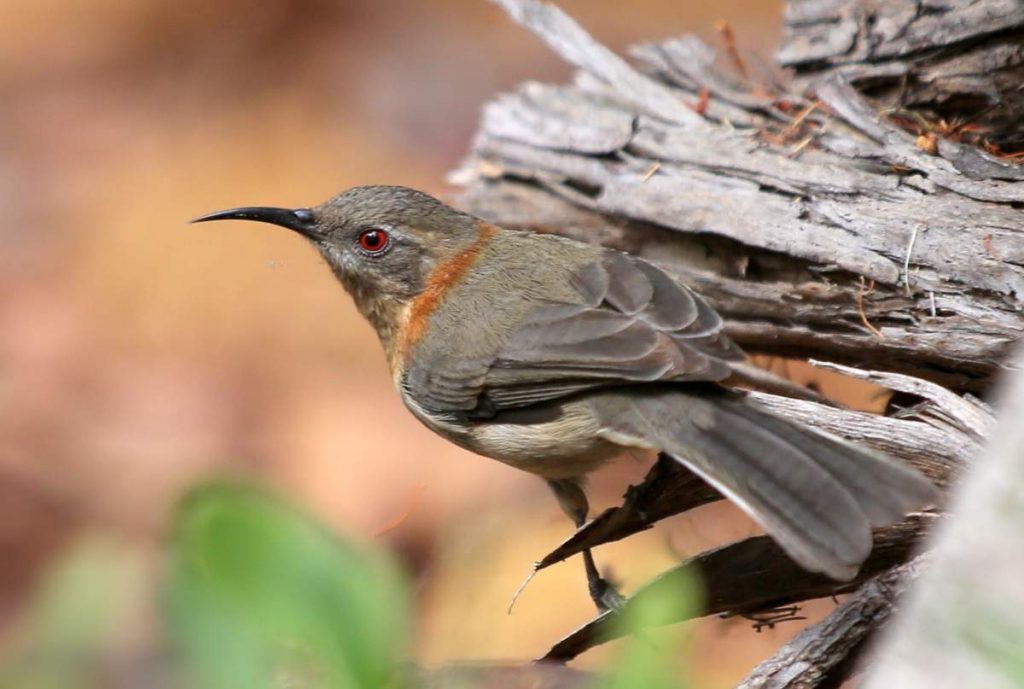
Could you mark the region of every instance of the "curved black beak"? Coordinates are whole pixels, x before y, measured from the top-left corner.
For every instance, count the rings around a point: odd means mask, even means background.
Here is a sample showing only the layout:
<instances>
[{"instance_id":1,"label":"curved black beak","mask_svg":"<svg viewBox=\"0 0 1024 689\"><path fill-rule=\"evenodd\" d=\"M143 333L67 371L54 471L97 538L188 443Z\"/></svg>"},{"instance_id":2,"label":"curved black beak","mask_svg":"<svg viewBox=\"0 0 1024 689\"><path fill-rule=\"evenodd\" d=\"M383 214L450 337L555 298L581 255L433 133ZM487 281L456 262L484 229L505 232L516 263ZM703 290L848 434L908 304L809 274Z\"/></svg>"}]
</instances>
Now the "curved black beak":
<instances>
[{"instance_id":1,"label":"curved black beak","mask_svg":"<svg viewBox=\"0 0 1024 689\"><path fill-rule=\"evenodd\" d=\"M313 212L307 208L292 209L269 207L243 207L214 212L198 217L189 222L194 223L235 219L262 222L281 226L299 233L308 238L313 239L319 236Z\"/></svg>"}]
</instances>

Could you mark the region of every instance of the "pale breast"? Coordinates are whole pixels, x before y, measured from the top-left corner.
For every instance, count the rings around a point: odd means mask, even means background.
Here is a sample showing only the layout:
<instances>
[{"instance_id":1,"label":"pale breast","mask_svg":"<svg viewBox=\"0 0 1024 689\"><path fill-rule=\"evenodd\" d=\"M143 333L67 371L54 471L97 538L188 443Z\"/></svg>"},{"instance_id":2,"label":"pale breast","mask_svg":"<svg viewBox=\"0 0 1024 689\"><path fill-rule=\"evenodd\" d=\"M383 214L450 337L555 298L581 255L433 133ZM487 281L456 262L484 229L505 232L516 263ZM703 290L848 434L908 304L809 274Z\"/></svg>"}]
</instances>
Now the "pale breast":
<instances>
[{"instance_id":1,"label":"pale breast","mask_svg":"<svg viewBox=\"0 0 1024 689\"><path fill-rule=\"evenodd\" d=\"M547 479L558 479L582 476L596 469L623 452L623 448L599 437L600 429L584 400L577 400L554 406L537 415L540 420L526 420L508 414L509 421L503 421L500 414L496 420L466 423L453 423L427 412L408 395L403 393L404 401L413 414L430 429L461 447Z\"/></svg>"}]
</instances>

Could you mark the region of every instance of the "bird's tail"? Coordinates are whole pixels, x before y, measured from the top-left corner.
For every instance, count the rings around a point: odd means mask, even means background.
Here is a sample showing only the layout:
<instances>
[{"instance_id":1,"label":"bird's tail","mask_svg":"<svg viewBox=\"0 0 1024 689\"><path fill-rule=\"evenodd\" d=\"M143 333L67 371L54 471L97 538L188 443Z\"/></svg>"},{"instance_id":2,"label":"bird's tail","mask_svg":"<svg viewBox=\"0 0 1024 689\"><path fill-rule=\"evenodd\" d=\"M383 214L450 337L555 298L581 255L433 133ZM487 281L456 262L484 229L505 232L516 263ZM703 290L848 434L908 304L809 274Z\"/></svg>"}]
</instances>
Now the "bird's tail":
<instances>
[{"instance_id":1,"label":"bird's tail","mask_svg":"<svg viewBox=\"0 0 1024 689\"><path fill-rule=\"evenodd\" d=\"M810 571L821 572L841 581L853 578L872 548L871 528L896 523L908 513L935 504L939 496L933 484L915 470L891 458L869 452L844 441L795 424L754 407L742 394L710 388L692 392L670 388L618 390L593 397L593 412L603 427L602 436L616 444L655 448L669 454L710 483L762 525L794 561Z\"/></svg>"}]
</instances>

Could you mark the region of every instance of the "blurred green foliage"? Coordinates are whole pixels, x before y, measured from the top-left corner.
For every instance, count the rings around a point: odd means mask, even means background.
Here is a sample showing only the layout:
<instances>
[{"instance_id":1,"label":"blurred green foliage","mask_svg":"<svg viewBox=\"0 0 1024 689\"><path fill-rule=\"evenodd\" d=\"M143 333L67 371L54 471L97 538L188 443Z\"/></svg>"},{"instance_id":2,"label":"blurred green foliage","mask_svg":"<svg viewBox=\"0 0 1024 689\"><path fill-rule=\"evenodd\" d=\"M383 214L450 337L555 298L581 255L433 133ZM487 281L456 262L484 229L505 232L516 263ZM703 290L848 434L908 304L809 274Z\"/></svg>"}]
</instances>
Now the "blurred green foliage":
<instances>
[{"instance_id":1,"label":"blurred green foliage","mask_svg":"<svg viewBox=\"0 0 1024 689\"><path fill-rule=\"evenodd\" d=\"M985 602L968 600L957 602L957 606L962 612L957 630L960 635L964 648L970 650L982 664L1007 680L1010 686L1024 687L1024 622ZM978 598L978 592L964 591L966 599Z\"/></svg>"},{"instance_id":2,"label":"blurred green foliage","mask_svg":"<svg viewBox=\"0 0 1024 689\"><path fill-rule=\"evenodd\" d=\"M175 521L166 605L169 628L191 676L210 689L229 687L314 686L329 689L377 689L398 684L399 660L406 652L408 608L404 586L395 568L379 554L334 537L317 523L281 501L259 491L238 486L218 485L198 488L182 501Z\"/></svg>"},{"instance_id":3,"label":"blurred green foliage","mask_svg":"<svg viewBox=\"0 0 1024 689\"><path fill-rule=\"evenodd\" d=\"M395 689L417 683L408 663L411 619L407 584L390 558L372 547L341 539L286 502L254 487L213 483L191 490L176 510L159 588L165 649L144 643L128 644L138 657L124 658L124 612L134 596L144 595L144 571L125 549L89 542L76 549L43 586L23 634L0 664L0 689L92 689L111 686L266 689ZM654 595L640 596L625 607L623 621L629 634L611 670L594 680L595 689L681 689L679 653L683 647L682 626L650 631L668 612L697 605L699 587L693 581L679 587L660 587Z\"/></svg>"},{"instance_id":4,"label":"blurred green foliage","mask_svg":"<svg viewBox=\"0 0 1024 689\"><path fill-rule=\"evenodd\" d=\"M0 665L0 689L88 689L105 685L103 658L113 644L115 635L124 622L124 614L133 593L137 593L140 571L123 550L106 541L87 538L74 547L43 581L26 623L14 639L7 640L8 651Z\"/></svg>"},{"instance_id":5,"label":"blurred green foliage","mask_svg":"<svg viewBox=\"0 0 1024 689\"><path fill-rule=\"evenodd\" d=\"M695 612L701 601L701 589L698 579L686 569L673 572L673 587L657 586L643 592L628 602L623 611L620 630L626 637L613 665L598 684L599 689L682 689L690 684L680 672L679 654L686 648L686 625L665 626L666 620L690 618Z\"/></svg>"}]
</instances>

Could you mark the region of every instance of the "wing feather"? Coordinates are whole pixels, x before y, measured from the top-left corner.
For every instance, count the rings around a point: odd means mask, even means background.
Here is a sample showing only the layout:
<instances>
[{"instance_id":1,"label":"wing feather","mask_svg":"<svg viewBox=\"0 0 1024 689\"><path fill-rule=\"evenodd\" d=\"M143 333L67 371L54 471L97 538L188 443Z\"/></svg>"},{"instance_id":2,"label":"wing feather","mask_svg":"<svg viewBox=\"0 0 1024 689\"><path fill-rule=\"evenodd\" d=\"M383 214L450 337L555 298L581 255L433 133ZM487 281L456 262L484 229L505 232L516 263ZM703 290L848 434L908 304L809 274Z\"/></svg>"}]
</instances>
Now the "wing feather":
<instances>
[{"instance_id":1,"label":"wing feather","mask_svg":"<svg viewBox=\"0 0 1024 689\"><path fill-rule=\"evenodd\" d=\"M651 263L620 252L607 250L568 277L571 298L543 302L532 308L505 332L494 352L487 356L434 359L429 366L407 372L422 404L436 411L496 410L525 406L575 394L585 389L630 383L677 381L718 381L730 375L729 362L744 357L738 347L724 334L722 318L694 292Z\"/></svg>"}]
</instances>

